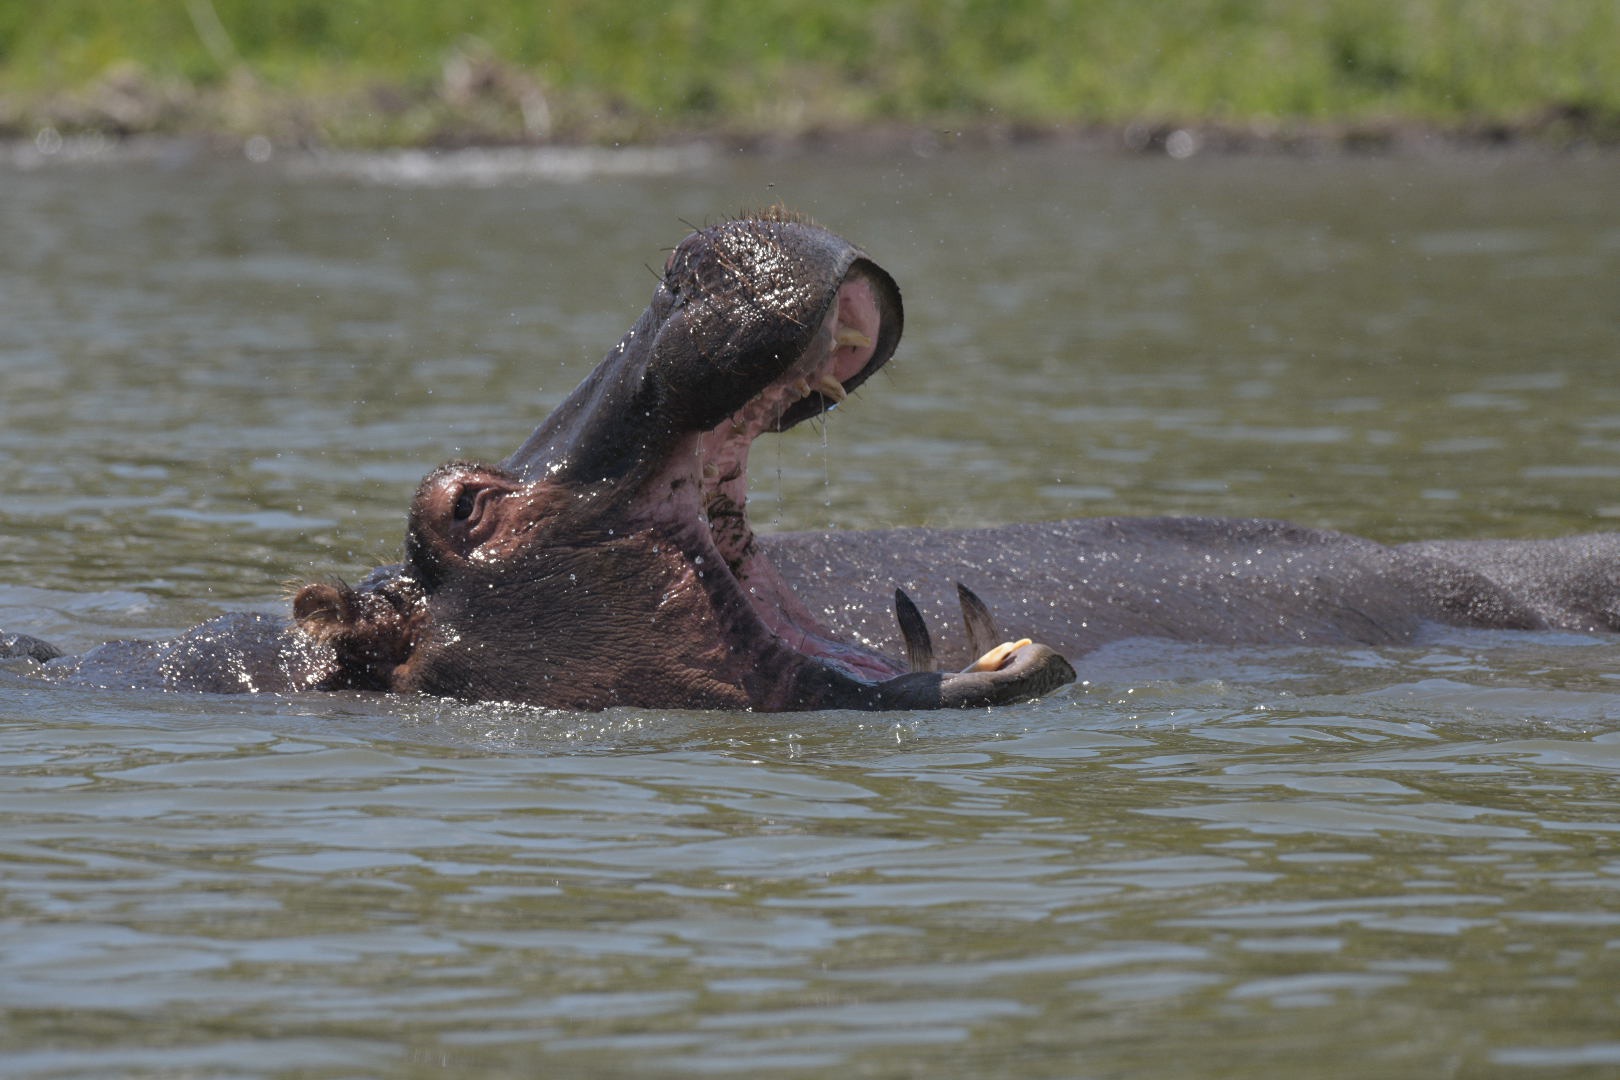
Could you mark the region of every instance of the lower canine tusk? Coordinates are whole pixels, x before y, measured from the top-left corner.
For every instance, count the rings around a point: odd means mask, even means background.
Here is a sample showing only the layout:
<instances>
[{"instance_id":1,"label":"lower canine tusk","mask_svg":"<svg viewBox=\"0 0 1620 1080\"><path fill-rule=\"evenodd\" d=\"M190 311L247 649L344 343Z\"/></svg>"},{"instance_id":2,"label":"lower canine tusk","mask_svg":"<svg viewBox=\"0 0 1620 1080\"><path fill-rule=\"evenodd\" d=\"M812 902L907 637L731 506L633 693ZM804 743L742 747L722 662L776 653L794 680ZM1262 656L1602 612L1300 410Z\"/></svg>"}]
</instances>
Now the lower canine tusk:
<instances>
[{"instance_id":1,"label":"lower canine tusk","mask_svg":"<svg viewBox=\"0 0 1620 1080\"><path fill-rule=\"evenodd\" d=\"M843 402L847 397L847 392L839 381L829 373L822 376L816 386L816 390L824 397L830 400L835 404Z\"/></svg>"},{"instance_id":2,"label":"lower canine tusk","mask_svg":"<svg viewBox=\"0 0 1620 1080\"><path fill-rule=\"evenodd\" d=\"M973 663L963 670L963 674L971 672L992 672L1000 669L1017 650L1032 644L1032 639L1025 638L1014 642L1005 642L991 649Z\"/></svg>"}]
</instances>

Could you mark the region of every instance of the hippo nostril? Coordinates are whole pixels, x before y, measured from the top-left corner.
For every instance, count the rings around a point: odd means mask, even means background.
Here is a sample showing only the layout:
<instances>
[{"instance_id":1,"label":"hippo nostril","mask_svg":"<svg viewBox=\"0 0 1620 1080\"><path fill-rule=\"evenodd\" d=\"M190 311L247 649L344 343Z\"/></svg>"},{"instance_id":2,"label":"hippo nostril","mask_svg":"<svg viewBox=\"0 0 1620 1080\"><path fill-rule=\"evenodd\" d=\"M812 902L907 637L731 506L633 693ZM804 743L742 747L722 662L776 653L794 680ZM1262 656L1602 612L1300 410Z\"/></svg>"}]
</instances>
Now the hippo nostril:
<instances>
[{"instance_id":1,"label":"hippo nostril","mask_svg":"<svg viewBox=\"0 0 1620 1080\"><path fill-rule=\"evenodd\" d=\"M465 521L471 517L474 511L476 502L476 493L471 487L461 487L453 505L452 516L455 521Z\"/></svg>"}]
</instances>

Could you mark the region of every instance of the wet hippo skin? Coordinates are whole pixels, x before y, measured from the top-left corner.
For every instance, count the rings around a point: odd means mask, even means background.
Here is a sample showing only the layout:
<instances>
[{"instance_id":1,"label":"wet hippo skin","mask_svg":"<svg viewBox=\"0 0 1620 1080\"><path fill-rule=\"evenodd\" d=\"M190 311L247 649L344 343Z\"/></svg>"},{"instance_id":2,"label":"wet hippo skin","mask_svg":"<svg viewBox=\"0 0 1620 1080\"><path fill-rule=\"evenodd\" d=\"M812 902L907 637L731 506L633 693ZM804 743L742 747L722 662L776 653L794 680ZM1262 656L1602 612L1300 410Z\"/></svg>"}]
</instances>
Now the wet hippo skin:
<instances>
[{"instance_id":1,"label":"wet hippo skin","mask_svg":"<svg viewBox=\"0 0 1620 1080\"><path fill-rule=\"evenodd\" d=\"M0 655L30 658L49 676L101 685L221 692L367 690L591 709L620 705L775 710L826 708L908 709L999 704L1038 696L1075 679L1070 661L1105 643L1138 636L1213 643L1389 643L1409 640L1429 624L1602 632L1620 629L1620 536L1598 535L1543 541L1433 542L1396 546L1266 519L1108 518L957 531L916 529L755 537L747 518L747 458L754 439L806 420L841 402L894 354L904 324L900 290L861 249L780 209L692 232L671 254L650 305L607 357L513 454L500 463L449 462L424 478L409 507L402 562L374 570L357 585L317 581L297 591L290 617L226 614L167 641L113 642L72 658L27 635L0 636Z\"/></svg>"}]
</instances>

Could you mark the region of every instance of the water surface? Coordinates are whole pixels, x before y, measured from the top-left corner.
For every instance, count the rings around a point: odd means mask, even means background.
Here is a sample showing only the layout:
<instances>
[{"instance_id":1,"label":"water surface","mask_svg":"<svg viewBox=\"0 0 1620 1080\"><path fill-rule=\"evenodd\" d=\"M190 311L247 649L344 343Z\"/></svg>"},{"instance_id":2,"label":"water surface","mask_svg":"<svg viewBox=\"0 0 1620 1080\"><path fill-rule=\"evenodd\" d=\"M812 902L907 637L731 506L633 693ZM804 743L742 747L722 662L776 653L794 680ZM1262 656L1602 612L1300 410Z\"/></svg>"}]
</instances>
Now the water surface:
<instances>
[{"instance_id":1,"label":"water surface","mask_svg":"<svg viewBox=\"0 0 1620 1080\"><path fill-rule=\"evenodd\" d=\"M1620 1072L1620 654L1607 638L1450 632L1401 648L1224 650L1129 641L1082 660L1083 683L1032 705L959 714L765 716L619 710L593 715L357 695L212 698L46 686L17 664L0 668L0 1056L6 1076L712 1075L773 1076L1589 1076ZM772 528L971 524L1107 513L1264 514L1396 540L1436 536L1545 536L1612 527L1620 513L1620 215L1612 157L1134 159L1055 148L958 149L935 142L880 155L667 155L219 161L174 146L119 160L6 157L0 186L0 625L81 649L112 636L171 632L223 609L277 609L288 584L397 558L409 492L441 459L503 456L585 374L641 309L682 226L783 199L866 246L906 291L908 335L894 364L824 423L755 449L755 521Z\"/></svg>"}]
</instances>

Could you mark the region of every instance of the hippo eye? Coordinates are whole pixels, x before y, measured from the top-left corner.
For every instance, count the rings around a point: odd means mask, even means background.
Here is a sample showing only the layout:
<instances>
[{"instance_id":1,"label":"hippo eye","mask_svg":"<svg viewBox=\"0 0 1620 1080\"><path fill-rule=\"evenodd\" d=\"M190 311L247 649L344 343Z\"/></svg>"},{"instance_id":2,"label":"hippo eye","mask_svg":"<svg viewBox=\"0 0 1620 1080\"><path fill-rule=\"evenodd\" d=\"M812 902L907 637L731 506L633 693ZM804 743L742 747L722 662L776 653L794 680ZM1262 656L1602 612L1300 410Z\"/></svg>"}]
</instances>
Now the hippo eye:
<instances>
[{"instance_id":1,"label":"hippo eye","mask_svg":"<svg viewBox=\"0 0 1620 1080\"><path fill-rule=\"evenodd\" d=\"M460 491L454 503L452 511L453 519L457 521L465 521L472 515L475 505L475 493L471 488L463 487Z\"/></svg>"}]
</instances>

